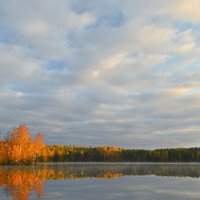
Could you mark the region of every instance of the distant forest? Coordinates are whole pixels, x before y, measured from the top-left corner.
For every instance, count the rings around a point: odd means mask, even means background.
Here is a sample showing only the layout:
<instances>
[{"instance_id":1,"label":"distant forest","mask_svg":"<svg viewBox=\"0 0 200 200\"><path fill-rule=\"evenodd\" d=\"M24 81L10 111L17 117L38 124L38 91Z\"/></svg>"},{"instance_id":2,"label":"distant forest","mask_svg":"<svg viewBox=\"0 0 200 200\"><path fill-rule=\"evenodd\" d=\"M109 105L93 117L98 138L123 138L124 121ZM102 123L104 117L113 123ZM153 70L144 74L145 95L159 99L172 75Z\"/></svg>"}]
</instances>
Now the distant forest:
<instances>
[{"instance_id":1,"label":"distant forest","mask_svg":"<svg viewBox=\"0 0 200 200\"><path fill-rule=\"evenodd\" d=\"M56 145L51 146L47 146L42 149L39 159L42 162L200 162L200 148L186 148L164 149L149 150L133 149L125 149L117 147L108 146L92 147L68 146Z\"/></svg>"},{"instance_id":2,"label":"distant forest","mask_svg":"<svg viewBox=\"0 0 200 200\"><path fill-rule=\"evenodd\" d=\"M32 138L29 130L26 125L21 125L18 127L14 128L6 139L0 141L0 164L33 164L39 161L40 162L200 162L200 148L186 148L164 149L149 150L135 149L124 149L119 147L107 146L92 147L80 146L49 145L44 144L43 140L43 136L41 132L38 133L35 139Z\"/></svg>"}]
</instances>

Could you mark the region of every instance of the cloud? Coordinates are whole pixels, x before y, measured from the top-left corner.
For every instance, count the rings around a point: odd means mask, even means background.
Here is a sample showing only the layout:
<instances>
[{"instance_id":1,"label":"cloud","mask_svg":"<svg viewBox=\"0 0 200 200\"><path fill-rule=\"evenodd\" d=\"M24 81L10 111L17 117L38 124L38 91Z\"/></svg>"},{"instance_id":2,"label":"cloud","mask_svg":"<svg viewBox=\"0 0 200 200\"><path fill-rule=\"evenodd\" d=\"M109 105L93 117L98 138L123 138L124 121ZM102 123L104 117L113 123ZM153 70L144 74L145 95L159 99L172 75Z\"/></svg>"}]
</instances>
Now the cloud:
<instances>
[{"instance_id":1,"label":"cloud","mask_svg":"<svg viewBox=\"0 0 200 200\"><path fill-rule=\"evenodd\" d=\"M57 143L87 145L117 145L127 147L148 148L186 146L196 146L200 140L198 133L199 127L200 74L199 57L199 34L198 1L191 2L185 1L153 1L148 6L144 0L138 1L96 1L91 2L75 0L71 1L29 1L20 0L16 2L0 1L0 112L0 131L5 134L12 127L22 123L28 124L33 132L40 130L44 132L47 143Z\"/></svg>"},{"instance_id":2,"label":"cloud","mask_svg":"<svg viewBox=\"0 0 200 200\"><path fill-rule=\"evenodd\" d=\"M169 13L170 13L175 16L178 20L183 21L183 20L187 22L198 23L200 22L199 19L200 15L198 9L200 5L200 2L197 0L193 0L189 1L185 0L178 0L174 2L169 6Z\"/></svg>"}]
</instances>

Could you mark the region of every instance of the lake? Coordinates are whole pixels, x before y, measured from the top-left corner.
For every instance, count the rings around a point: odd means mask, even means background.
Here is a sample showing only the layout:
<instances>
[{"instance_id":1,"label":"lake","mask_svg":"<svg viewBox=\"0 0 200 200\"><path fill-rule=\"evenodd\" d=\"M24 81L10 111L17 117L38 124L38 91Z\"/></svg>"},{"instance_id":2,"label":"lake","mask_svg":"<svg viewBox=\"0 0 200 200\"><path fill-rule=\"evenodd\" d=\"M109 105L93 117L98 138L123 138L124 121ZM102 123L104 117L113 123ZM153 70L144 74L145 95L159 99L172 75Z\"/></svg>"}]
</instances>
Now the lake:
<instances>
[{"instance_id":1,"label":"lake","mask_svg":"<svg viewBox=\"0 0 200 200\"><path fill-rule=\"evenodd\" d=\"M114 199L119 200L123 199L146 200L166 200L170 199L177 200L200 199L200 164L184 163L180 164L168 163L62 163L60 164L50 163L40 164L36 166L0 166L0 200L35 200L39 199L68 200L97 200Z\"/></svg>"}]
</instances>

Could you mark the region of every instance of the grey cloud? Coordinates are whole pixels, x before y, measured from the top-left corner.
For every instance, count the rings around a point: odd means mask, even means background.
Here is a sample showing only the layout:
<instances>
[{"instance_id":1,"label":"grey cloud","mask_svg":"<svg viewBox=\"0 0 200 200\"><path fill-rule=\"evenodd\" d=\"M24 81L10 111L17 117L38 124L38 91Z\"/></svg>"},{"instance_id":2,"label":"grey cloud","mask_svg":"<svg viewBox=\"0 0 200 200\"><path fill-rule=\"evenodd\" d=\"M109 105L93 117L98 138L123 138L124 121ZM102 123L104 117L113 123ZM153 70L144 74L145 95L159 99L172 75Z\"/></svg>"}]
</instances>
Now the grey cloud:
<instances>
[{"instance_id":1,"label":"grey cloud","mask_svg":"<svg viewBox=\"0 0 200 200\"><path fill-rule=\"evenodd\" d=\"M147 6L145 1L127 1L123 4L119 1L100 2L94 1L89 4L85 2L75 1L32 1L28 3L22 0L12 4L6 1L1 1L1 29L5 30L0 38L0 120L1 132L5 133L12 127L22 123L27 123L35 134L39 130L44 132L47 143L57 143L87 145L117 145L127 147L148 148L161 147L188 146L197 145L200 140L198 133L199 127L199 116L200 84L199 75L200 69L198 61L199 51L199 40L193 23L198 21L191 16L181 21L179 17L185 12L179 9L179 1L170 1L166 2L154 1ZM189 20L193 22L188 27L184 28L183 24ZM179 10L177 15L174 8Z\"/></svg>"}]
</instances>

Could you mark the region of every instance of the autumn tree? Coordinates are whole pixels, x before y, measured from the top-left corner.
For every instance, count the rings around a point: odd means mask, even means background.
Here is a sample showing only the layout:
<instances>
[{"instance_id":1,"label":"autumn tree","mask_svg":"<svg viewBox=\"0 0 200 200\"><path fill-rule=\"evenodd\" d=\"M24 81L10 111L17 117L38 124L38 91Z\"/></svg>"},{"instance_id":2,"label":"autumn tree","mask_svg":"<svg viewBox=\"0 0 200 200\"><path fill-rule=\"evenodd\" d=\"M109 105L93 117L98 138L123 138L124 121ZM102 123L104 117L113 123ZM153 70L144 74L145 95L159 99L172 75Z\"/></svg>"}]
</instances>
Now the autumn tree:
<instances>
[{"instance_id":1,"label":"autumn tree","mask_svg":"<svg viewBox=\"0 0 200 200\"><path fill-rule=\"evenodd\" d=\"M4 157L0 159L1 164L2 163L15 163L26 164L30 164L36 161L40 153L43 146L44 146L43 141L43 136L41 132L39 132L35 139L32 139L29 129L26 125L20 125L20 126L13 129L10 133L7 139L3 141L1 141L0 146L0 152L5 152L1 155Z\"/></svg>"},{"instance_id":2,"label":"autumn tree","mask_svg":"<svg viewBox=\"0 0 200 200\"><path fill-rule=\"evenodd\" d=\"M4 141L0 141L0 164L6 164L8 160L8 152L6 151L8 144Z\"/></svg>"},{"instance_id":3,"label":"autumn tree","mask_svg":"<svg viewBox=\"0 0 200 200\"><path fill-rule=\"evenodd\" d=\"M37 132L39 133L37 134L35 140L34 141L35 149L35 153L37 158L40 156L42 148L44 147L44 144L43 139L44 141L43 134L41 132Z\"/></svg>"}]
</instances>

